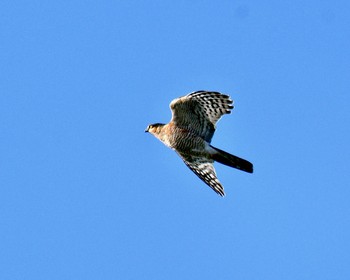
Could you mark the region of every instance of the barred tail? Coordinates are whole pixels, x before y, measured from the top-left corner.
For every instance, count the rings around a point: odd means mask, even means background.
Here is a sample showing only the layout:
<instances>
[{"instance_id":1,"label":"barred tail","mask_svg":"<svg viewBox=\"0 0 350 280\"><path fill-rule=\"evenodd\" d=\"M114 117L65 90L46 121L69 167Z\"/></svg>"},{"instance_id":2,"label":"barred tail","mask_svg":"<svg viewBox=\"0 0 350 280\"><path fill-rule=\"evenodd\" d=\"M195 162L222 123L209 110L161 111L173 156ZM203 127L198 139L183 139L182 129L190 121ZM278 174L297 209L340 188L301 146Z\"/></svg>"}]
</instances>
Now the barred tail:
<instances>
[{"instance_id":1,"label":"barred tail","mask_svg":"<svg viewBox=\"0 0 350 280\"><path fill-rule=\"evenodd\" d=\"M220 163L249 173L253 173L253 164L248 161L230 154L226 152L212 146L211 146L215 151L212 155L213 160L214 160Z\"/></svg>"}]
</instances>

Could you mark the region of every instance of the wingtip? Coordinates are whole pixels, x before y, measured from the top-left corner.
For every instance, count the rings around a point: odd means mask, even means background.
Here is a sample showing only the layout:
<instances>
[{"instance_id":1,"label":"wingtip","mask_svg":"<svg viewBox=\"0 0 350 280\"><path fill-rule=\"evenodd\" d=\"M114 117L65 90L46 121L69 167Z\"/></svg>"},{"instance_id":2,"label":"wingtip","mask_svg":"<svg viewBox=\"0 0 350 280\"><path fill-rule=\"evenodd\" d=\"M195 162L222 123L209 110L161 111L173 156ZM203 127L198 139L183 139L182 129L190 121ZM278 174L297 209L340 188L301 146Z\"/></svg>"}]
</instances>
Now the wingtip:
<instances>
[{"instance_id":1,"label":"wingtip","mask_svg":"<svg viewBox=\"0 0 350 280\"><path fill-rule=\"evenodd\" d=\"M221 187L219 188L215 187L217 188L211 187L213 186L210 186L216 193L222 197L225 197L226 195L224 191L224 189L222 185L220 185Z\"/></svg>"},{"instance_id":2,"label":"wingtip","mask_svg":"<svg viewBox=\"0 0 350 280\"><path fill-rule=\"evenodd\" d=\"M222 193L218 193L220 196L224 198L226 195L224 192Z\"/></svg>"}]
</instances>

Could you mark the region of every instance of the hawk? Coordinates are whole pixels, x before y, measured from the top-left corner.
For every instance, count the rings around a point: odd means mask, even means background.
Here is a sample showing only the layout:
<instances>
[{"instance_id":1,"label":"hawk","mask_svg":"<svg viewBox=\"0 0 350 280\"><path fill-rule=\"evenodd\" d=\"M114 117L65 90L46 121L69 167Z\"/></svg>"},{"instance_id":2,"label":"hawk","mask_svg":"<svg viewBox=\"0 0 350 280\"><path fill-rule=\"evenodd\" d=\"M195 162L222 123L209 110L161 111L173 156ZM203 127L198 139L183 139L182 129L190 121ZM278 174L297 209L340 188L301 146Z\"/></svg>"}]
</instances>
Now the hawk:
<instances>
[{"instance_id":1,"label":"hawk","mask_svg":"<svg viewBox=\"0 0 350 280\"><path fill-rule=\"evenodd\" d=\"M167 124L156 123L148 126L145 131L150 133L177 153L188 167L202 180L218 194L224 196L224 188L218 179L213 165L214 161L249 173L253 173L253 166L250 162L214 147L210 143L216 128L216 124L221 117L225 114L230 114L233 107L233 102L228 95L210 91L197 91L173 100L170 104L170 108L172 112L172 120Z\"/></svg>"}]
</instances>

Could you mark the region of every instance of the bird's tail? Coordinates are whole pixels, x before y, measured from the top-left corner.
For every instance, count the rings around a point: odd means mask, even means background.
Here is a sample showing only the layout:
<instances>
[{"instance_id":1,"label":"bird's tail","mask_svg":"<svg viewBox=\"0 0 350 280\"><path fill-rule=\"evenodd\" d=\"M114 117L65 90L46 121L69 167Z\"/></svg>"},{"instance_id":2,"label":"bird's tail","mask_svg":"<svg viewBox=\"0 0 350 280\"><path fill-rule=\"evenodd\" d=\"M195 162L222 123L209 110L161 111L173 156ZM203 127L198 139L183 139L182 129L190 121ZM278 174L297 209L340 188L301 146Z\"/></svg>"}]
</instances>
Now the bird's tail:
<instances>
[{"instance_id":1,"label":"bird's tail","mask_svg":"<svg viewBox=\"0 0 350 280\"><path fill-rule=\"evenodd\" d=\"M211 146L215 151L212 155L213 160L214 160L220 163L249 173L253 173L253 164L248 161L238 157L230 154L226 152L212 146Z\"/></svg>"}]
</instances>

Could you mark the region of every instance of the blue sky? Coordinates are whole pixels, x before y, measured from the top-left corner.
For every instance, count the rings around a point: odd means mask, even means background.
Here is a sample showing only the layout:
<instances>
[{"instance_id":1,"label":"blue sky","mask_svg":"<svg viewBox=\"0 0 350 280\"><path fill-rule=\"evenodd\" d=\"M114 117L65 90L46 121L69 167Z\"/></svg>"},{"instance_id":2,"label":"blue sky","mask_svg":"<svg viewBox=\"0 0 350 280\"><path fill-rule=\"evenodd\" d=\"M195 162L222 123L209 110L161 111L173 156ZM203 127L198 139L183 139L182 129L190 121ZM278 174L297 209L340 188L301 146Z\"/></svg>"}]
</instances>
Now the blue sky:
<instances>
[{"instance_id":1,"label":"blue sky","mask_svg":"<svg viewBox=\"0 0 350 280\"><path fill-rule=\"evenodd\" d=\"M0 5L0 228L0 279L350 279L350 236L349 124L350 60L350 1L260 1L2 1ZM219 197L190 171L176 154L143 130L149 123L166 122L172 117L168 106L171 100L196 90L227 92L235 102L235 110L219 122L212 145L254 162L255 174L247 174L216 163L217 175L225 187L226 198Z\"/></svg>"}]
</instances>

